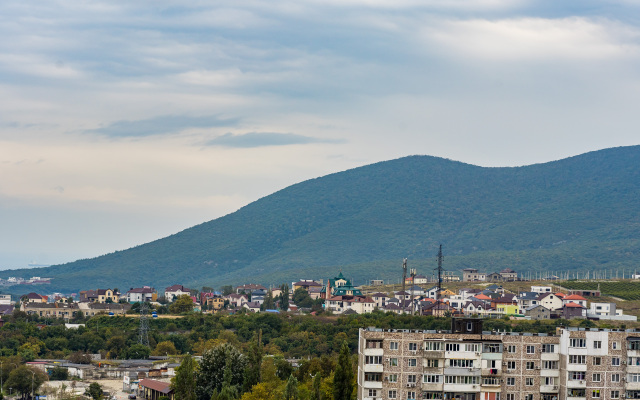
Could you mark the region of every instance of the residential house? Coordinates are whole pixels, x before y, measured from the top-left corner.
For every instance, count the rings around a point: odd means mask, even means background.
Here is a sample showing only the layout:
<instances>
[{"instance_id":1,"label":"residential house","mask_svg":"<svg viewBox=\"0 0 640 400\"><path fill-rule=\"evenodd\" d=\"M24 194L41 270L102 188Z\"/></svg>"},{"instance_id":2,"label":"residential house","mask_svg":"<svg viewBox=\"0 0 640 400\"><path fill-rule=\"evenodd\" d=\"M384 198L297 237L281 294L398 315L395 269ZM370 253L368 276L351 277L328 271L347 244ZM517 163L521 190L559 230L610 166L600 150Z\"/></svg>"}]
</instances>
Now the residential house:
<instances>
[{"instance_id":1,"label":"residential house","mask_svg":"<svg viewBox=\"0 0 640 400\"><path fill-rule=\"evenodd\" d=\"M46 318L62 318L69 319L73 317L74 312L79 311L78 304L76 303L56 303L22 302L20 310L29 315L34 315Z\"/></svg>"},{"instance_id":2,"label":"residential house","mask_svg":"<svg viewBox=\"0 0 640 400\"><path fill-rule=\"evenodd\" d=\"M553 291L551 286L531 286L531 291L537 293L543 294L548 293L552 293Z\"/></svg>"},{"instance_id":3,"label":"residential house","mask_svg":"<svg viewBox=\"0 0 640 400\"><path fill-rule=\"evenodd\" d=\"M88 290L80 292L80 302L87 303L118 303L120 299L120 294L117 290L113 289L98 289L94 290Z\"/></svg>"},{"instance_id":4,"label":"residential house","mask_svg":"<svg viewBox=\"0 0 640 400\"><path fill-rule=\"evenodd\" d=\"M7 305L11 304L11 295L9 294L0 294L0 305Z\"/></svg>"},{"instance_id":5,"label":"residential house","mask_svg":"<svg viewBox=\"0 0 640 400\"><path fill-rule=\"evenodd\" d=\"M546 320L551 318L551 310L543 305L538 304L528 307L525 311L524 315L528 317L533 320Z\"/></svg>"},{"instance_id":6,"label":"residential house","mask_svg":"<svg viewBox=\"0 0 640 400\"><path fill-rule=\"evenodd\" d=\"M563 305L565 305L571 303L579 304L580 305L586 309L587 307L587 300L583 297L579 295L575 294L571 294L571 295L566 296L562 299Z\"/></svg>"},{"instance_id":7,"label":"residential house","mask_svg":"<svg viewBox=\"0 0 640 400\"><path fill-rule=\"evenodd\" d=\"M1 305L0 306L0 317L1 317L13 314L14 309L14 305L8 304L10 305L3 304Z\"/></svg>"},{"instance_id":8,"label":"residential house","mask_svg":"<svg viewBox=\"0 0 640 400\"><path fill-rule=\"evenodd\" d=\"M43 296L33 292L30 293L22 297L26 302L33 303L47 303L48 299L48 297L47 296Z\"/></svg>"},{"instance_id":9,"label":"residential house","mask_svg":"<svg viewBox=\"0 0 640 400\"><path fill-rule=\"evenodd\" d=\"M173 302L178 298L183 295L191 295L191 289L190 289L178 284L165 288L164 297L169 302Z\"/></svg>"},{"instance_id":10,"label":"residential house","mask_svg":"<svg viewBox=\"0 0 640 400\"><path fill-rule=\"evenodd\" d=\"M596 319L609 320L637 321L637 316L625 315L622 309L617 308L615 303L596 302L592 302L586 314L587 318L592 318Z\"/></svg>"},{"instance_id":11,"label":"residential house","mask_svg":"<svg viewBox=\"0 0 640 400\"><path fill-rule=\"evenodd\" d=\"M571 302L564 304L562 311L562 317L565 319L582 318L586 318L586 308L579 304Z\"/></svg>"},{"instance_id":12,"label":"residential house","mask_svg":"<svg viewBox=\"0 0 640 400\"><path fill-rule=\"evenodd\" d=\"M463 282L473 282L486 281L486 275L487 274L478 272L478 270L474 268L467 268L463 269L463 279L462 277Z\"/></svg>"},{"instance_id":13,"label":"residential house","mask_svg":"<svg viewBox=\"0 0 640 400\"><path fill-rule=\"evenodd\" d=\"M524 315L525 310L530 307L538 304L538 293L532 292L522 292L517 296L518 300L518 306L520 311L519 313Z\"/></svg>"},{"instance_id":14,"label":"residential house","mask_svg":"<svg viewBox=\"0 0 640 400\"><path fill-rule=\"evenodd\" d=\"M423 284L427 284L429 281L427 277L423 275L416 275L414 278L414 284L419 285Z\"/></svg>"},{"instance_id":15,"label":"residential house","mask_svg":"<svg viewBox=\"0 0 640 400\"><path fill-rule=\"evenodd\" d=\"M439 301L433 303L426 308L422 310L422 315L429 315L437 317L443 317L448 316L454 314L456 310L449 305L445 303Z\"/></svg>"},{"instance_id":16,"label":"residential house","mask_svg":"<svg viewBox=\"0 0 640 400\"><path fill-rule=\"evenodd\" d=\"M467 316L478 315L484 315L490 306L483 302L479 301L467 301L462 307L461 311Z\"/></svg>"},{"instance_id":17,"label":"residential house","mask_svg":"<svg viewBox=\"0 0 640 400\"><path fill-rule=\"evenodd\" d=\"M296 289L300 288L307 291L308 292L310 288L315 287L322 288L323 284L317 282L313 280L300 280L300 281L293 283L292 284L292 292L295 292Z\"/></svg>"},{"instance_id":18,"label":"residential house","mask_svg":"<svg viewBox=\"0 0 640 400\"><path fill-rule=\"evenodd\" d=\"M556 311L562 309L563 305L564 305L563 300L552 293L548 292L549 293L543 293L538 296L538 305L541 305L548 309L552 311Z\"/></svg>"},{"instance_id":19,"label":"residential house","mask_svg":"<svg viewBox=\"0 0 640 400\"><path fill-rule=\"evenodd\" d=\"M337 295L325 300L325 310L335 312L333 313L341 314L348 310L352 310L359 314L371 312L375 309L376 303L369 296L355 295Z\"/></svg>"},{"instance_id":20,"label":"residential house","mask_svg":"<svg viewBox=\"0 0 640 400\"><path fill-rule=\"evenodd\" d=\"M225 300L229 301L230 304L237 307L241 307L243 303L249 302L248 301L248 296L244 294L241 294L233 293L224 297Z\"/></svg>"},{"instance_id":21,"label":"residential house","mask_svg":"<svg viewBox=\"0 0 640 400\"><path fill-rule=\"evenodd\" d=\"M422 288L422 287L415 285L412 286L406 289L406 293L407 292L413 297L420 297L425 295L426 293L425 289Z\"/></svg>"},{"instance_id":22,"label":"residential house","mask_svg":"<svg viewBox=\"0 0 640 400\"><path fill-rule=\"evenodd\" d=\"M425 297L433 299L437 299L438 295L438 286L434 286L425 291Z\"/></svg>"},{"instance_id":23,"label":"residential house","mask_svg":"<svg viewBox=\"0 0 640 400\"><path fill-rule=\"evenodd\" d=\"M399 291L394 293L394 297L401 300L409 300L411 299L411 295L409 292L403 291Z\"/></svg>"},{"instance_id":24,"label":"residential house","mask_svg":"<svg viewBox=\"0 0 640 400\"><path fill-rule=\"evenodd\" d=\"M258 284L246 284L244 285L239 286L235 289L237 294L245 293L243 294L248 294L256 290L264 290L266 294L267 289L265 286Z\"/></svg>"},{"instance_id":25,"label":"residential house","mask_svg":"<svg viewBox=\"0 0 640 400\"><path fill-rule=\"evenodd\" d=\"M260 312L261 304L255 301L251 301L253 302L247 302L243 303L242 307L247 309L250 311L255 313Z\"/></svg>"},{"instance_id":26,"label":"residential house","mask_svg":"<svg viewBox=\"0 0 640 400\"><path fill-rule=\"evenodd\" d=\"M206 306L206 309L214 313L224 308L224 304L225 300L221 295L217 295L215 294L213 295L204 297L204 301L201 305Z\"/></svg>"},{"instance_id":27,"label":"residential house","mask_svg":"<svg viewBox=\"0 0 640 400\"><path fill-rule=\"evenodd\" d=\"M487 274L486 277L486 281L489 282L500 282L504 281L504 279L501 274L497 272L492 272L494 273Z\"/></svg>"},{"instance_id":28,"label":"residential house","mask_svg":"<svg viewBox=\"0 0 640 400\"><path fill-rule=\"evenodd\" d=\"M500 273L505 281L515 281L518 279L517 276L517 272L509 268L506 268L501 271L500 272Z\"/></svg>"},{"instance_id":29,"label":"residential house","mask_svg":"<svg viewBox=\"0 0 640 400\"><path fill-rule=\"evenodd\" d=\"M157 293L154 288L148 286L144 286L140 288L130 288L130 290L126 292L126 299L128 303L139 303L157 301Z\"/></svg>"},{"instance_id":30,"label":"residential house","mask_svg":"<svg viewBox=\"0 0 640 400\"><path fill-rule=\"evenodd\" d=\"M164 382L156 380L148 379L142 379L139 383L139 391L144 398L150 400L157 400L162 397L166 397L170 400L175 400L173 388L171 389L171 382Z\"/></svg>"},{"instance_id":31,"label":"residential house","mask_svg":"<svg viewBox=\"0 0 640 400\"><path fill-rule=\"evenodd\" d=\"M370 296L373 300L375 302L375 306L380 309L382 309L386 304L388 297L385 293L381 293L380 292L372 294Z\"/></svg>"}]
</instances>

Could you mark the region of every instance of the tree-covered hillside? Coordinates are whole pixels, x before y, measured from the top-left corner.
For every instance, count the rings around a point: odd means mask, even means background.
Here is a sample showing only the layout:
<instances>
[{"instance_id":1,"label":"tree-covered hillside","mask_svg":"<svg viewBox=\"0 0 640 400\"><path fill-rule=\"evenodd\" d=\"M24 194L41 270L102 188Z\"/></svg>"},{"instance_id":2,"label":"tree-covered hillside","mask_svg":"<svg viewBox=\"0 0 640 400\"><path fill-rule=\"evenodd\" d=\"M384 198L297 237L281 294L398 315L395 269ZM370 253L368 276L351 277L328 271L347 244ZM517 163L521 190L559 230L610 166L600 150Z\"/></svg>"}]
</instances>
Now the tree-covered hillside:
<instances>
[{"instance_id":1,"label":"tree-covered hillside","mask_svg":"<svg viewBox=\"0 0 640 400\"><path fill-rule=\"evenodd\" d=\"M429 156L413 156L366 166L299 183L254 202L227 216L193 227L161 240L99 257L33 271L28 273L55 278L53 286L62 289L113 286L124 288L145 284L161 287L176 283L198 286L253 281L276 283L305 277L326 278L336 273L338 267L357 280L377 277L397 279L397 271L404 256L422 273L431 275L439 242L445 246L445 268L452 270L473 266L491 272L508 266L517 270L545 270L634 268L640 252L640 146L602 150L549 163L513 168L485 168ZM2 277L20 274L15 271L2 271Z\"/></svg>"}]
</instances>

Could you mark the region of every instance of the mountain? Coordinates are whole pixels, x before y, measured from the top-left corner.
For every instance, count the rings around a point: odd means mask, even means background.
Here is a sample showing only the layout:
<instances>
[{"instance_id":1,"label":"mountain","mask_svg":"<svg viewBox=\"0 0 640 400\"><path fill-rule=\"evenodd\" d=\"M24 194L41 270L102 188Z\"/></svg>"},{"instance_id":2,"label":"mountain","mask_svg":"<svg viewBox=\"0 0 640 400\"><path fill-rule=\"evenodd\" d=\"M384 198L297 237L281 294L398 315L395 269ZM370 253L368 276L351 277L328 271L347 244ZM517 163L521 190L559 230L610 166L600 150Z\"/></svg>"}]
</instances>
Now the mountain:
<instances>
[{"instance_id":1,"label":"mountain","mask_svg":"<svg viewBox=\"0 0 640 400\"><path fill-rule=\"evenodd\" d=\"M537 270L634 269L640 254L640 145L601 150L553 162L520 167L486 168L429 156L412 156L353 169L296 184L254 202L229 215L198 225L157 241L98 257L30 271L26 274L53 277L52 287L61 290L115 286L122 289L145 284L160 288L177 283L195 287L245 282L280 283L305 278L326 278L337 273L338 267L357 281L374 278L398 280L402 257L408 257L410 266L423 274L432 275L438 244L444 244L445 269L453 271L472 266L490 272L510 267L520 272ZM20 275L15 271L2 271L1 277Z\"/></svg>"}]
</instances>

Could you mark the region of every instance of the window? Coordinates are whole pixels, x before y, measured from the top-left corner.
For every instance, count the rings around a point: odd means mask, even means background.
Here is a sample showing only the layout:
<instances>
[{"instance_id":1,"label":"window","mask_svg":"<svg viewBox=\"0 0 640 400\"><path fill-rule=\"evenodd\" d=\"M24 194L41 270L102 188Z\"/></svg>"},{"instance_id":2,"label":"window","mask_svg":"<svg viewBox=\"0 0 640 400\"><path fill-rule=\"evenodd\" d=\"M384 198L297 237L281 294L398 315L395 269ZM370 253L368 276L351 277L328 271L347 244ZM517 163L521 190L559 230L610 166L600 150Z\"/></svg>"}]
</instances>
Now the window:
<instances>
[{"instance_id":1,"label":"window","mask_svg":"<svg viewBox=\"0 0 640 400\"><path fill-rule=\"evenodd\" d=\"M531 345L527 345L526 348L526 353L529 354L534 354L535 352L535 346Z\"/></svg>"},{"instance_id":2,"label":"window","mask_svg":"<svg viewBox=\"0 0 640 400\"><path fill-rule=\"evenodd\" d=\"M615 350L620 349L620 345L619 342L614 341L613 343L612 341L612 349Z\"/></svg>"},{"instance_id":3,"label":"window","mask_svg":"<svg viewBox=\"0 0 640 400\"><path fill-rule=\"evenodd\" d=\"M426 367L429 368L437 368L439 365L439 360L437 359L426 359L427 363Z\"/></svg>"},{"instance_id":4,"label":"window","mask_svg":"<svg viewBox=\"0 0 640 400\"><path fill-rule=\"evenodd\" d=\"M586 364L586 356L584 355L569 355L569 363L572 364Z\"/></svg>"},{"instance_id":5,"label":"window","mask_svg":"<svg viewBox=\"0 0 640 400\"><path fill-rule=\"evenodd\" d=\"M555 345L553 344L543 344L542 347L542 353L555 353Z\"/></svg>"},{"instance_id":6,"label":"window","mask_svg":"<svg viewBox=\"0 0 640 400\"><path fill-rule=\"evenodd\" d=\"M502 352L501 345L496 343L489 343L484 345L483 350L484 353L500 353Z\"/></svg>"},{"instance_id":7,"label":"window","mask_svg":"<svg viewBox=\"0 0 640 400\"><path fill-rule=\"evenodd\" d=\"M409 359L408 360L408 365L409 367L413 367L417 366L417 359L413 358Z\"/></svg>"},{"instance_id":8,"label":"window","mask_svg":"<svg viewBox=\"0 0 640 400\"><path fill-rule=\"evenodd\" d=\"M382 374L380 373L365 373L364 380L370 382L378 382L382 381Z\"/></svg>"},{"instance_id":9,"label":"window","mask_svg":"<svg viewBox=\"0 0 640 400\"><path fill-rule=\"evenodd\" d=\"M584 380L585 380L586 372L582 371L569 371L569 380L574 380L572 381L579 380L577 381Z\"/></svg>"},{"instance_id":10,"label":"window","mask_svg":"<svg viewBox=\"0 0 640 400\"><path fill-rule=\"evenodd\" d=\"M594 348L595 349L601 349L602 347L602 341L595 341L593 342Z\"/></svg>"},{"instance_id":11,"label":"window","mask_svg":"<svg viewBox=\"0 0 640 400\"><path fill-rule=\"evenodd\" d=\"M399 343L397 342L390 342L389 345L389 349L392 350L398 350L399 347Z\"/></svg>"},{"instance_id":12,"label":"window","mask_svg":"<svg viewBox=\"0 0 640 400\"><path fill-rule=\"evenodd\" d=\"M506 400L515 400L515 394L513 393L508 393L506 397Z\"/></svg>"},{"instance_id":13,"label":"window","mask_svg":"<svg viewBox=\"0 0 640 400\"><path fill-rule=\"evenodd\" d=\"M525 378L525 385L528 386L533 386L534 384L534 379L532 378Z\"/></svg>"},{"instance_id":14,"label":"window","mask_svg":"<svg viewBox=\"0 0 640 400\"><path fill-rule=\"evenodd\" d=\"M640 350L640 341L636 340L629 340L628 343L628 349L631 350Z\"/></svg>"},{"instance_id":15,"label":"window","mask_svg":"<svg viewBox=\"0 0 640 400\"><path fill-rule=\"evenodd\" d=\"M616 390L615 391L611 391L611 399L618 399L620 396L620 392Z\"/></svg>"},{"instance_id":16,"label":"window","mask_svg":"<svg viewBox=\"0 0 640 400\"><path fill-rule=\"evenodd\" d=\"M390 374L388 377L388 381L392 383L396 383L398 380L398 375L396 374Z\"/></svg>"},{"instance_id":17,"label":"window","mask_svg":"<svg viewBox=\"0 0 640 400\"><path fill-rule=\"evenodd\" d=\"M416 383L417 381L416 375L412 374L407 376L407 382L410 383Z\"/></svg>"},{"instance_id":18,"label":"window","mask_svg":"<svg viewBox=\"0 0 640 400\"><path fill-rule=\"evenodd\" d=\"M595 382L600 382L601 380L601 374L599 373L594 373L592 377L592 381Z\"/></svg>"},{"instance_id":19,"label":"window","mask_svg":"<svg viewBox=\"0 0 640 400\"><path fill-rule=\"evenodd\" d=\"M558 362L556 361L543 361L543 369L547 369L556 370L558 369Z\"/></svg>"},{"instance_id":20,"label":"window","mask_svg":"<svg viewBox=\"0 0 640 400\"><path fill-rule=\"evenodd\" d=\"M426 374L424 375L423 376L423 383L441 383L441 376L443 375L436 375Z\"/></svg>"},{"instance_id":21,"label":"window","mask_svg":"<svg viewBox=\"0 0 640 400\"><path fill-rule=\"evenodd\" d=\"M450 359L450 367L456 367L469 368L473 367L473 360L469 359Z\"/></svg>"},{"instance_id":22,"label":"window","mask_svg":"<svg viewBox=\"0 0 640 400\"><path fill-rule=\"evenodd\" d=\"M465 351L468 352L480 352L480 345L478 344L465 344Z\"/></svg>"},{"instance_id":23,"label":"window","mask_svg":"<svg viewBox=\"0 0 640 400\"><path fill-rule=\"evenodd\" d=\"M375 389L369 389L369 397L376 397L377 395L377 390Z\"/></svg>"},{"instance_id":24,"label":"window","mask_svg":"<svg viewBox=\"0 0 640 400\"><path fill-rule=\"evenodd\" d=\"M382 348L382 341L380 340L367 340L366 343L366 348Z\"/></svg>"},{"instance_id":25,"label":"window","mask_svg":"<svg viewBox=\"0 0 640 400\"><path fill-rule=\"evenodd\" d=\"M617 374L612 374L611 377L611 381L614 382L620 382L620 374L619 374L615 373Z\"/></svg>"},{"instance_id":26,"label":"window","mask_svg":"<svg viewBox=\"0 0 640 400\"><path fill-rule=\"evenodd\" d=\"M407 399L410 400L415 400L416 398L416 392L408 392L407 395Z\"/></svg>"},{"instance_id":27,"label":"window","mask_svg":"<svg viewBox=\"0 0 640 400\"><path fill-rule=\"evenodd\" d=\"M601 365L602 361L601 357L593 357L593 365Z\"/></svg>"},{"instance_id":28,"label":"window","mask_svg":"<svg viewBox=\"0 0 640 400\"><path fill-rule=\"evenodd\" d=\"M514 345L510 345L508 346L507 347L507 352L510 353L516 353L516 346Z\"/></svg>"},{"instance_id":29,"label":"window","mask_svg":"<svg viewBox=\"0 0 640 400\"><path fill-rule=\"evenodd\" d=\"M611 360L611 365L614 366L620 366L620 358L618 357L612 357Z\"/></svg>"},{"instance_id":30,"label":"window","mask_svg":"<svg viewBox=\"0 0 640 400\"><path fill-rule=\"evenodd\" d=\"M417 351L417 343L412 342L408 344L408 347L409 351Z\"/></svg>"},{"instance_id":31,"label":"window","mask_svg":"<svg viewBox=\"0 0 640 400\"><path fill-rule=\"evenodd\" d=\"M388 398L391 399L396 399L397 397L397 391L395 390L389 390L388 394Z\"/></svg>"},{"instance_id":32,"label":"window","mask_svg":"<svg viewBox=\"0 0 640 400\"><path fill-rule=\"evenodd\" d=\"M460 351L460 344L454 343L447 343L445 347L446 351Z\"/></svg>"},{"instance_id":33,"label":"window","mask_svg":"<svg viewBox=\"0 0 640 400\"><path fill-rule=\"evenodd\" d=\"M527 362L526 364L526 368L527 370L531 370L535 369L535 363L533 362Z\"/></svg>"},{"instance_id":34,"label":"window","mask_svg":"<svg viewBox=\"0 0 640 400\"><path fill-rule=\"evenodd\" d=\"M508 386L515 386L515 378L513 377L508 377L506 380L507 387Z\"/></svg>"},{"instance_id":35,"label":"window","mask_svg":"<svg viewBox=\"0 0 640 400\"><path fill-rule=\"evenodd\" d=\"M600 398L600 390L593 390L592 393L592 398Z\"/></svg>"},{"instance_id":36,"label":"window","mask_svg":"<svg viewBox=\"0 0 640 400\"><path fill-rule=\"evenodd\" d=\"M552 386L556 386L557 384L557 379L559 378L553 377L544 377L545 385Z\"/></svg>"},{"instance_id":37,"label":"window","mask_svg":"<svg viewBox=\"0 0 640 400\"><path fill-rule=\"evenodd\" d=\"M463 376L446 375L444 378L446 384L479 384L480 378L479 376Z\"/></svg>"},{"instance_id":38,"label":"window","mask_svg":"<svg viewBox=\"0 0 640 400\"><path fill-rule=\"evenodd\" d=\"M635 373L633 374L628 374L627 377L627 382L632 383L640 383L640 374Z\"/></svg>"},{"instance_id":39,"label":"window","mask_svg":"<svg viewBox=\"0 0 640 400\"><path fill-rule=\"evenodd\" d=\"M390 358L389 360L390 366L394 367L397 366L398 366L398 359L396 358Z\"/></svg>"},{"instance_id":40,"label":"window","mask_svg":"<svg viewBox=\"0 0 640 400\"><path fill-rule=\"evenodd\" d=\"M570 339L570 342L569 347L580 348L585 348L586 346L586 341L587 340L583 339L573 338L575 339Z\"/></svg>"},{"instance_id":41,"label":"window","mask_svg":"<svg viewBox=\"0 0 640 400\"><path fill-rule=\"evenodd\" d=\"M516 362L514 361L508 361L507 364L507 369L510 370L515 370L516 368Z\"/></svg>"},{"instance_id":42,"label":"window","mask_svg":"<svg viewBox=\"0 0 640 400\"><path fill-rule=\"evenodd\" d=\"M424 343L425 352L426 351L442 351L443 349L443 342L428 342L430 341Z\"/></svg>"},{"instance_id":43,"label":"window","mask_svg":"<svg viewBox=\"0 0 640 400\"><path fill-rule=\"evenodd\" d=\"M366 356L365 359L365 364L382 364L382 356Z\"/></svg>"}]
</instances>

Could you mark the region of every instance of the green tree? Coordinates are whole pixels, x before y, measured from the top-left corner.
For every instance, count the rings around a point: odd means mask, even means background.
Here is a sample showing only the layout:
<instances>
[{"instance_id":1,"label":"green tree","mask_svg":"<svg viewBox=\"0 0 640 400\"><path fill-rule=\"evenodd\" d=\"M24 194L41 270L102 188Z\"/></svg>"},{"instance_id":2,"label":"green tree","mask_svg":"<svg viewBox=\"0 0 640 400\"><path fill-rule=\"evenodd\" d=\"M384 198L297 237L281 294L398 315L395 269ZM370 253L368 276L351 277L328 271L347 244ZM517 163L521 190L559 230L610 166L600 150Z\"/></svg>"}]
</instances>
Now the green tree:
<instances>
[{"instance_id":1,"label":"green tree","mask_svg":"<svg viewBox=\"0 0 640 400\"><path fill-rule=\"evenodd\" d=\"M196 377L196 392L198 400L210 400L214 392L220 393L223 385L225 368L229 361L231 381L230 385L239 387L243 382L247 362L246 357L241 354L238 349L228 343L224 343L204 352Z\"/></svg>"},{"instance_id":2,"label":"green tree","mask_svg":"<svg viewBox=\"0 0 640 400\"><path fill-rule=\"evenodd\" d=\"M258 334L255 336L255 340L251 342L247 359L247 365L244 378L244 392L249 391L255 385L261 381L261 368L263 355L262 336L262 330L259 330Z\"/></svg>"},{"instance_id":3,"label":"green tree","mask_svg":"<svg viewBox=\"0 0 640 400\"><path fill-rule=\"evenodd\" d=\"M176 374L171 380L171 388L174 390L176 399L191 400L196 400L196 381L197 363L188 353L183 359L179 367L176 368Z\"/></svg>"},{"instance_id":4,"label":"green tree","mask_svg":"<svg viewBox=\"0 0 640 400\"><path fill-rule=\"evenodd\" d=\"M283 400L298 400L298 380L292 375L289 376L289 377L286 384L283 395Z\"/></svg>"},{"instance_id":5,"label":"green tree","mask_svg":"<svg viewBox=\"0 0 640 400\"><path fill-rule=\"evenodd\" d=\"M40 370L21 365L21 366L11 371L9 378L4 384L5 389L8 388L12 388L16 393L20 393L23 399L27 397L32 390L34 393L38 391L39 387L47 380L47 376Z\"/></svg>"},{"instance_id":6,"label":"green tree","mask_svg":"<svg viewBox=\"0 0 640 400\"><path fill-rule=\"evenodd\" d=\"M123 352L126 348L126 342L123 336L111 336L106 343L106 348L109 352L109 356L112 358L118 358Z\"/></svg>"},{"instance_id":7,"label":"green tree","mask_svg":"<svg viewBox=\"0 0 640 400\"><path fill-rule=\"evenodd\" d=\"M225 285L221 287L221 291L224 297L225 296L226 296L233 293L233 287L230 285Z\"/></svg>"},{"instance_id":8,"label":"green tree","mask_svg":"<svg viewBox=\"0 0 640 400\"><path fill-rule=\"evenodd\" d=\"M169 307L170 312L174 314L181 314L193 311L194 304L193 301L189 295L184 294L178 297Z\"/></svg>"},{"instance_id":9,"label":"green tree","mask_svg":"<svg viewBox=\"0 0 640 400\"><path fill-rule=\"evenodd\" d=\"M162 341L156 345L156 347L152 353L152 355L157 356L161 356L176 355L179 353L175 346L173 342L169 341Z\"/></svg>"},{"instance_id":10,"label":"green tree","mask_svg":"<svg viewBox=\"0 0 640 400\"><path fill-rule=\"evenodd\" d=\"M68 370L69 369L56 366L51 370L50 377L51 380L59 380L61 381L68 380Z\"/></svg>"},{"instance_id":11,"label":"green tree","mask_svg":"<svg viewBox=\"0 0 640 400\"><path fill-rule=\"evenodd\" d=\"M262 311L267 310L271 310L275 309L275 303L272 292L273 291L269 290L266 295L263 304L261 305L261 309Z\"/></svg>"},{"instance_id":12,"label":"green tree","mask_svg":"<svg viewBox=\"0 0 640 400\"><path fill-rule=\"evenodd\" d=\"M301 287L300 287L295 290L292 298L294 303L295 304L300 307L311 308L313 304L313 301L310 296L307 290Z\"/></svg>"},{"instance_id":13,"label":"green tree","mask_svg":"<svg viewBox=\"0 0 640 400\"><path fill-rule=\"evenodd\" d=\"M353 368L350 351L346 341L342 345L339 355L337 364L334 375L334 386L333 388L334 400L351 400L353 391L353 378L354 380Z\"/></svg>"},{"instance_id":14,"label":"green tree","mask_svg":"<svg viewBox=\"0 0 640 400\"><path fill-rule=\"evenodd\" d=\"M93 381L85 391L84 395L90 396L93 400L98 400L103 398L103 393L104 393L101 385Z\"/></svg>"},{"instance_id":15,"label":"green tree","mask_svg":"<svg viewBox=\"0 0 640 400\"><path fill-rule=\"evenodd\" d=\"M130 346L126 353L127 359L146 359L150 356L151 351L149 347L141 344L135 344Z\"/></svg>"},{"instance_id":16,"label":"green tree","mask_svg":"<svg viewBox=\"0 0 640 400\"><path fill-rule=\"evenodd\" d=\"M212 395L211 400L234 400L238 398L238 385L232 384L231 360L227 358L226 362L223 377L223 383L221 388L219 392L215 388Z\"/></svg>"},{"instance_id":17,"label":"green tree","mask_svg":"<svg viewBox=\"0 0 640 400\"><path fill-rule=\"evenodd\" d=\"M321 388L322 378L320 373L319 372L314 375L312 386L312 395L311 400L322 400L322 395Z\"/></svg>"},{"instance_id":18,"label":"green tree","mask_svg":"<svg viewBox=\"0 0 640 400\"><path fill-rule=\"evenodd\" d=\"M279 297L280 301L280 309L284 311L288 310L289 306L289 289L288 284L284 284L282 285L281 286L281 293Z\"/></svg>"}]
</instances>

